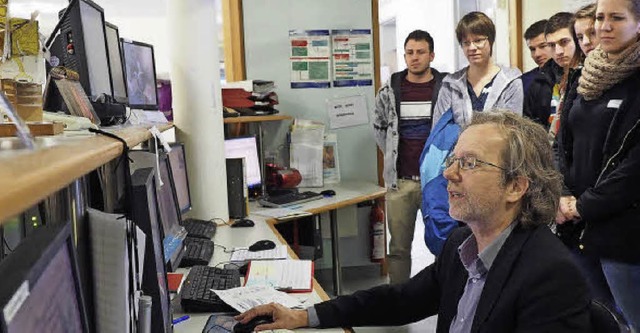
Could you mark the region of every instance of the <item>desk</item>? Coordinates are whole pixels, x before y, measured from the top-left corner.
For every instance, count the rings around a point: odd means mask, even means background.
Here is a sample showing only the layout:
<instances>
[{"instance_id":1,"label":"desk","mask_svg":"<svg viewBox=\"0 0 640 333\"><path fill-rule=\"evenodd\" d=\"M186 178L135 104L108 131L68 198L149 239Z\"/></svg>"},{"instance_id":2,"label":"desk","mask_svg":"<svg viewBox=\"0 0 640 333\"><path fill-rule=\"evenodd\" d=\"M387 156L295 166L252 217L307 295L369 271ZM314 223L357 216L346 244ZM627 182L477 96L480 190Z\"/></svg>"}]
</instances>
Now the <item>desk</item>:
<instances>
[{"instance_id":1,"label":"desk","mask_svg":"<svg viewBox=\"0 0 640 333\"><path fill-rule=\"evenodd\" d=\"M219 226L213 240L217 244L224 246L230 249L234 247L246 246L250 245L259 240L268 239L273 241L277 244L287 244L276 230L272 223L267 222L264 218L257 216L251 216L256 226L249 228L231 228L227 226ZM187 332L201 332L205 325L211 313L190 313L190 319L178 324L174 327L174 333ZM324 291L314 278L313 285L313 291L310 293L295 293L290 295L305 300L305 304L311 305L329 299L328 295ZM222 248L216 247L212 258L209 265L214 266L219 263L228 261L230 257L230 253L225 253ZM181 311L179 301L179 297L175 297L172 302L172 306L174 310L174 319L186 314ZM326 329L321 332L344 332L344 329ZM289 257L297 259L295 254L289 247L288 251ZM188 269L179 269L178 272L187 274ZM312 329L301 329L302 332L309 331L315 331Z\"/></svg>"},{"instance_id":2,"label":"desk","mask_svg":"<svg viewBox=\"0 0 640 333\"><path fill-rule=\"evenodd\" d=\"M335 196L305 203L298 209L306 211L315 215L325 212L329 212L330 220L330 228L332 248L332 266L334 293L337 295L341 295L341 269L339 253L339 238L337 224L337 209L382 197L386 194L386 189L373 183L361 182L349 182L348 181L335 184L328 184L323 188L303 188L299 190L303 191L308 190L318 192L327 189L331 189L337 192ZM270 224L276 224L281 222L275 219L270 219L266 222ZM261 218L254 214L250 215L250 219Z\"/></svg>"}]
</instances>

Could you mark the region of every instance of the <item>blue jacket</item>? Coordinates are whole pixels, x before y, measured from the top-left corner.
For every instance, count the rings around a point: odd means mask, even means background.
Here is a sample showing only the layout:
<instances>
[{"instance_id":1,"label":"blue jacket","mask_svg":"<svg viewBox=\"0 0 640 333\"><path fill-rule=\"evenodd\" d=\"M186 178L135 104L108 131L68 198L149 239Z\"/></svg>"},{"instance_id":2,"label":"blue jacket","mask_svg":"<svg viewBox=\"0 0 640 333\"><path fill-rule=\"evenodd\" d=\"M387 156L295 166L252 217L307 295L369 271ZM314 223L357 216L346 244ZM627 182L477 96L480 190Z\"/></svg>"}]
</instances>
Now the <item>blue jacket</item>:
<instances>
[{"instance_id":1,"label":"blue jacket","mask_svg":"<svg viewBox=\"0 0 640 333\"><path fill-rule=\"evenodd\" d=\"M430 251L435 255L439 255L449 234L458 226L458 222L449 216L449 208L447 188L447 181L443 175L443 163L457 141L460 131L460 126L455 122L452 109L450 107L442 116L432 130L427 140L419 161L422 193L422 203L421 210L425 227L425 242Z\"/></svg>"}]
</instances>

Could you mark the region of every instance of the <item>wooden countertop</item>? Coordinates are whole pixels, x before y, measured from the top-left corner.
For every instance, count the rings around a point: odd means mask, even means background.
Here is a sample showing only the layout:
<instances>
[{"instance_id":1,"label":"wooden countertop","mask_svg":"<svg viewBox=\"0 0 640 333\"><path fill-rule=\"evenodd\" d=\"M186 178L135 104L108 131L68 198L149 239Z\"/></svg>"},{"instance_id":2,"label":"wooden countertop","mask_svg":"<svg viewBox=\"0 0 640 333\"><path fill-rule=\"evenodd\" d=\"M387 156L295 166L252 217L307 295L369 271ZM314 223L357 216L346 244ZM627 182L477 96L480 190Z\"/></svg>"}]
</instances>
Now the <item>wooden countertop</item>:
<instances>
[{"instance_id":1,"label":"wooden countertop","mask_svg":"<svg viewBox=\"0 0 640 333\"><path fill-rule=\"evenodd\" d=\"M122 152L122 144L117 140L101 135L92 134L87 132L83 135L72 134L68 132L63 135L40 137L36 138L36 150L13 149L12 146L17 142L17 138L0 139L0 206L0 223L32 206L86 174L119 156ZM127 143L131 147L149 139L151 135L147 128L151 127L135 126L115 129L104 129L123 138ZM155 125L162 131L172 128L172 124Z\"/></svg>"}]
</instances>

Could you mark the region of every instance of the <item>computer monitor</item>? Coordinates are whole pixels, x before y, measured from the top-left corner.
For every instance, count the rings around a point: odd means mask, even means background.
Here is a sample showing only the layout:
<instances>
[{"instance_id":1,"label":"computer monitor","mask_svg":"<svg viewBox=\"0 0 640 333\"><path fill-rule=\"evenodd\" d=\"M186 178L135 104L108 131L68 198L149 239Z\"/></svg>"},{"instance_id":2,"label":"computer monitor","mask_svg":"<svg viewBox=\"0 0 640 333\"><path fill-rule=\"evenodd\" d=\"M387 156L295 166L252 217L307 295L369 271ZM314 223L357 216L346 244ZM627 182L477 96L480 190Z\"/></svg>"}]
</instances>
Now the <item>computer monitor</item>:
<instances>
[{"instance_id":1,"label":"computer monitor","mask_svg":"<svg viewBox=\"0 0 640 333\"><path fill-rule=\"evenodd\" d=\"M119 33L118 27L108 22L105 22L106 33L111 79L112 79L113 97L116 102L126 104L128 103L126 83L124 71Z\"/></svg>"},{"instance_id":2,"label":"computer monitor","mask_svg":"<svg viewBox=\"0 0 640 333\"><path fill-rule=\"evenodd\" d=\"M112 87L107 47L107 38L106 34L103 8L89 0L72 0L67 8L67 17L63 19L58 38L60 37L62 50L57 50L64 66L78 72L81 84L89 98L94 101L102 94L112 96Z\"/></svg>"},{"instance_id":3,"label":"computer monitor","mask_svg":"<svg viewBox=\"0 0 640 333\"><path fill-rule=\"evenodd\" d=\"M127 92L130 108L134 109L157 110L158 106L154 53L152 45L136 41L129 40L121 38L125 72Z\"/></svg>"},{"instance_id":4,"label":"computer monitor","mask_svg":"<svg viewBox=\"0 0 640 333\"><path fill-rule=\"evenodd\" d=\"M168 235L176 235L180 228L180 221L181 217L178 208L174 194L173 181L170 174L167 155L162 154L158 165L160 178L162 181L162 186L157 182L157 195L161 219L164 231L165 237Z\"/></svg>"},{"instance_id":5,"label":"computer monitor","mask_svg":"<svg viewBox=\"0 0 640 333\"><path fill-rule=\"evenodd\" d=\"M90 332L85 304L71 230L70 223L60 226L50 226L41 228L23 241L0 265L0 275L2 279L0 286L0 305L3 310L0 316L0 332L8 333L21 332Z\"/></svg>"},{"instance_id":6,"label":"computer monitor","mask_svg":"<svg viewBox=\"0 0 640 333\"><path fill-rule=\"evenodd\" d=\"M228 139L225 140L225 158L245 158L246 176L247 186L251 188L259 187L261 183L261 172L258 154L258 150L255 136L249 136L247 137L240 137Z\"/></svg>"},{"instance_id":7,"label":"computer monitor","mask_svg":"<svg viewBox=\"0 0 640 333\"><path fill-rule=\"evenodd\" d=\"M151 332L171 332L171 315L170 302L167 284L167 277L163 254L163 245L160 224L157 219L158 215L156 197L155 174L153 168L139 168L132 175L133 201L132 209L134 222L146 235L142 285L143 292L152 297L151 322Z\"/></svg>"},{"instance_id":8,"label":"computer monitor","mask_svg":"<svg viewBox=\"0 0 640 333\"><path fill-rule=\"evenodd\" d=\"M185 148L183 143L171 143L171 151L167 154L169 158L169 163L176 193L177 201L181 214L183 214L190 210L192 206L190 195L190 190L186 162L186 155Z\"/></svg>"}]
</instances>

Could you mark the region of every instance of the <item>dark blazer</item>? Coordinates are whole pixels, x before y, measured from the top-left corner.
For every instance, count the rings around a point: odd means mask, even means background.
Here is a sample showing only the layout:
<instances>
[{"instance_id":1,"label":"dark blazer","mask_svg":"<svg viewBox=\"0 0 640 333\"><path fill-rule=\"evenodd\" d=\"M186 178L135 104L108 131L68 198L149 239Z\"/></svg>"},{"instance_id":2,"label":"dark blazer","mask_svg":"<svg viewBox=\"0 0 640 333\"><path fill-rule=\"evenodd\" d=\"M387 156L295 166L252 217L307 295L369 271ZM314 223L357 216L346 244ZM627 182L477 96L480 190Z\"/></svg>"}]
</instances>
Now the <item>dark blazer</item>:
<instances>
[{"instance_id":1,"label":"dark blazer","mask_svg":"<svg viewBox=\"0 0 640 333\"><path fill-rule=\"evenodd\" d=\"M575 266L567 249L546 226L527 228L517 225L500 250L488 274L473 322L472 332L591 332L588 304L590 300L586 283ZM472 233L467 226L455 230L446 242L443 251L434 264L427 267L406 283L399 285L384 285L314 305L322 327L379 326L403 325L438 314L437 332L448 332L452 321L457 312L458 301L462 295L468 275L458 256L458 246Z\"/></svg>"}]
</instances>

